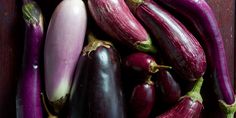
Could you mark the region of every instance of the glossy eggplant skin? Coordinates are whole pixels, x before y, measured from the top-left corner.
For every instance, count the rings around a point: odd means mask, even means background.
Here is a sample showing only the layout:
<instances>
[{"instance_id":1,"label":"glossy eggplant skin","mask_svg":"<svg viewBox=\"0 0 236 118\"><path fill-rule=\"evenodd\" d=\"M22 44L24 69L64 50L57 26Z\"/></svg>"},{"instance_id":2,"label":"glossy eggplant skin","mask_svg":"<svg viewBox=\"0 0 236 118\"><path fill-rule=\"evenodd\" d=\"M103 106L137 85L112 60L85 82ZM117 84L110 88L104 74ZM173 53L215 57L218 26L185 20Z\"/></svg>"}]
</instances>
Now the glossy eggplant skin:
<instances>
[{"instance_id":1,"label":"glossy eggplant skin","mask_svg":"<svg viewBox=\"0 0 236 118\"><path fill-rule=\"evenodd\" d=\"M153 107L155 103L156 97L155 85L154 84L151 80L149 80L135 86L134 88L130 99L129 104L130 114L129 112L130 117L135 118L148 118L149 115L152 110Z\"/></svg>"},{"instance_id":2,"label":"glossy eggplant skin","mask_svg":"<svg viewBox=\"0 0 236 118\"><path fill-rule=\"evenodd\" d=\"M203 105L198 101L194 101L190 99L192 98L186 97L184 97L177 105L168 111L164 113L159 116L155 117L158 118L199 118L200 116L201 110L203 109Z\"/></svg>"},{"instance_id":3,"label":"glossy eggplant skin","mask_svg":"<svg viewBox=\"0 0 236 118\"><path fill-rule=\"evenodd\" d=\"M135 70L140 71L144 71L146 73L155 73L157 70L157 66L155 69L154 65L158 66L157 65L154 59L155 58L153 58L147 54L140 52L137 53L134 53L128 56L127 57L125 60L125 62L124 62L126 66Z\"/></svg>"},{"instance_id":4,"label":"glossy eggplant skin","mask_svg":"<svg viewBox=\"0 0 236 118\"><path fill-rule=\"evenodd\" d=\"M206 67L206 60L204 51L200 44L194 36L187 30L185 26L181 23L169 13L161 7L151 0L141 0L141 1L137 7L131 7L129 8L134 8L135 13L136 15L150 30L156 39L156 41L162 52L165 57L171 65L180 75L189 80L195 80L201 77L205 73ZM126 2L132 6L132 3L136 0L128 0L132 2L130 2Z\"/></svg>"},{"instance_id":5,"label":"glossy eggplant skin","mask_svg":"<svg viewBox=\"0 0 236 118\"><path fill-rule=\"evenodd\" d=\"M189 21L192 23L200 36L206 53L211 73L215 79L221 99L222 99L228 104L233 104L235 100L234 95L234 93L231 81L228 70L227 61L225 53L223 38L219 29L217 21L212 10L205 0L159 0L159 1L173 9L177 12L182 15Z\"/></svg>"},{"instance_id":6,"label":"glossy eggplant skin","mask_svg":"<svg viewBox=\"0 0 236 118\"><path fill-rule=\"evenodd\" d=\"M160 87L162 97L162 101L163 101L168 104L172 104L177 102L181 96L181 90L179 85L175 80L168 70L166 70L162 69L158 71L156 77L156 83L158 87L159 89Z\"/></svg>"},{"instance_id":7,"label":"glossy eggplant skin","mask_svg":"<svg viewBox=\"0 0 236 118\"><path fill-rule=\"evenodd\" d=\"M24 47L23 65L22 70L21 76L19 80L17 85L16 106L17 118L43 118L43 111L40 97L41 93L41 79L40 72L42 68L40 64L40 60L43 50L43 25L42 14L40 10L40 9L35 2L30 1L24 4L22 10L23 8L24 19L26 23L26 29Z\"/></svg>"},{"instance_id":8,"label":"glossy eggplant skin","mask_svg":"<svg viewBox=\"0 0 236 118\"><path fill-rule=\"evenodd\" d=\"M84 48L82 56L86 56L86 64L81 69L77 70L77 73L80 73L80 71L87 70L85 75L75 79L80 83L79 81L83 81L78 88L78 92L74 91L72 97L76 97L75 93L79 95L82 88L84 92L82 96L86 97L77 97L79 102L77 103L83 103L82 108L77 110L78 114L83 112L83 116L90 118L124 118L125 116L123 98L120 79L120 60L119 55L113 46L109 43L105 43L100 40L96 42L102 44L94 48L90 44L94 42L92 41L89 45ZM81 86L81 85L85 87L83 88ZM80 104L76 104L79 106Z\"/></svg>"},{"instance_id":9,"label":"glossy eggplant skin","mask_svg":"<svg viewBox=\"0 0 236 118\"><path fill-rule=\"evenodd\" d=\"M71 93L69 100L69 113L67 118L87 118L88 116L88 112L85 110L89 107L86 107L87 99L87 89L88 77L89 73L88 73L91 61L89 61L88 56L83 56L81 55L78 61L77 66L75 73L74 82L73 80L72 88L70 93Z\"/></svg>"}]
</instances>

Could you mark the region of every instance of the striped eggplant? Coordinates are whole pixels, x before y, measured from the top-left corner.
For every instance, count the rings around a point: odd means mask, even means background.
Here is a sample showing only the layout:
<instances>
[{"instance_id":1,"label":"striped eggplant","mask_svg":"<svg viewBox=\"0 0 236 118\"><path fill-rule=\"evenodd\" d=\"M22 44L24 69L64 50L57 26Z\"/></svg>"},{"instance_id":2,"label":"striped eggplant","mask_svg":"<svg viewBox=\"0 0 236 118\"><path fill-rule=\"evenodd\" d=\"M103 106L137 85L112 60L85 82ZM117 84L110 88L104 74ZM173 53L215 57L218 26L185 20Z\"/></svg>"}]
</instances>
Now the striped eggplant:
<instances>
[{"instance_id":1,"label":"striped eggplant","mask_svg":"<svg viewBox=\"0 0 236 118\"><path fill-rule=\"evenodd\" d=\"M130 8L134 13L150 30L156 39L156 43L157 42L167 61L170 63L174 70L175 70L182 76L187 79L192 81L197 79L204 75L206 68L206 60L204 51L200 44L194 36L187 30L185 26L164 9L151 0L127 0L127 3Z\"/></svg>"},{"instance_id":2,"label":"striped eggplant","mask_svg":"<svg viewBox=\"0 0 236 118\"><path fill-rule=\"evenodd\" d=\"M155 48L153 46L150 38L148 34L144 28L132 14L126 4L124 0L88 0L88 6L91 13L91 14L100 28L115 39L122 43L140 51L149 52L155 52Z\"/></svg>"},{"instance_id":3,"label":"striped eggplant","mask_svg":"<svg viewBox=\"0 0 236 118\"><path fill-rule=\"evenodd\" d=\"M217 88L221 105L227 116L228 117L233 117L234 114L236 110L236 104L234 92L231 80L229 74L228 63L226 57L223 39L216 19L214 13L211 8L205 0L157 0L175 10L178 13L182 15L188 21L193 25L200 36L205 50L208 61L210 72L213 75Z\"/></svg>"}]
</instances>

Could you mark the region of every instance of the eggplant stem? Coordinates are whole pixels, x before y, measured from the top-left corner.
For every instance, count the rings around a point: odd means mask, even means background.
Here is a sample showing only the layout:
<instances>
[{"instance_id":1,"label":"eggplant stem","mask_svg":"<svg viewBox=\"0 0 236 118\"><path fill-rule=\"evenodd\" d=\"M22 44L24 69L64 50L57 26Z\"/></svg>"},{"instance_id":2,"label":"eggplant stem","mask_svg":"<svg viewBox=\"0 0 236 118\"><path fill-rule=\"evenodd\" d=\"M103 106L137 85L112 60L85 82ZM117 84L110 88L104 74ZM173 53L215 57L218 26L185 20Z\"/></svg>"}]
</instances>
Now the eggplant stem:
<instances>
[{"instance_id":1,"label":"eggplant stem","mask_svg":"<svg viewBox=\"0 0 236 118\"><path fill-rule=\"evenodd\" d=\"M92 33L89 33L88 37L89 43L83 50L83 51L82 55L85 56L87 54L90 58L90 54L93 50L94 52L98 47L102 46L107 48L111 48L109 47L113 46L111 42L110 44L110 42L97 39Z\"/></svg>"},{"instance_id":2,"label":"eggplant stem","mask_svg":"<svg viewBox=\"0 0 236 118\"><path fill-rule=\"evenodd\" d=\"M201 104L203 100L201 94L200 93L203 82L203 77L200 77L196 82L194 86L191 91L190 91L185 95L189 97L194 101L199 101Z\"/></svg>"},{"instance_id":3,"label":"eggplant stem","mask_svg":"<svg viewBox=\"0 0 236 118\"><path fill-rule=\"evenodd\" d=\"M159 71L159 69L172 69L172 67L170 66L162 65L158 65L155 61L151 61L150 63L149 70L151 73L155 73Z\"/></svg>"},{"instance_id":4,"label":"eggplant stem","mask_svg":"<svg viewBox=\"0 0 236 118\"><path fill-rule=\"evenodd\" d=\"M46 104L45 98L43 93L41 93L41 94L43 105L48 115L48 118L59 118L57 116L52 114L49 110Z\"/></svg>"},{"instance_id":5,"label":"eggplant stem","mask_svg":"<svg viewBox=\"0 0 236 118\"><path fill-rule=\"evenodd\" d=\"M145 83L149 85L153 85L154 84L151 79L152 75L147 75L147 77L145 79Z\"/></svg>"},{"instance_id":6,"label":"eggplant stem","mask_svg":"<svg viewBox=\"0 0 236 118\"><path fill-rule=\"evenodd\" d=\"M226 116L226 118L234 118L234 115L236 111L236 100L234 100L234 103L230 105L228 105L225 101L221 100L219 100L219 105L220 107L224 112Z\"/></svg>"}]
</instances>

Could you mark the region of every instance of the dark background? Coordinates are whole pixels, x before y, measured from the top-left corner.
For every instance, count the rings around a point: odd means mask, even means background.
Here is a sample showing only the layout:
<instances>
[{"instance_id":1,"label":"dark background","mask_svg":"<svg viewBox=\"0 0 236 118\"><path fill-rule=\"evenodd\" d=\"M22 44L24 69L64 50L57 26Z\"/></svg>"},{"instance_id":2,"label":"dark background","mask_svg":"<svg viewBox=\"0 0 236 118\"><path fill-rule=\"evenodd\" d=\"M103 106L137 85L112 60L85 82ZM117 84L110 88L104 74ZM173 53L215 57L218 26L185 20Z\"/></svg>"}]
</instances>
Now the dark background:
<instances>
[{"instance_id":1,"label":"dark background","mask_svg":"<svg viewBox=\"0 0 236 118\"><path fill-rule=\"evenodd\" d=\"M24 22L22 18L21 8L21 4L20 0L0 0L0 118L14 118L16 114L15 111L15 99L16 83L19 75L22 59L23 48L24 38ZM219 26L223 36L225 45L230 73L232 80L236 85L236 76L233 74L236 73L234 69L236 65L234 57L236 49L234 39L235 41L235 29L234 31L235 23L235 0L206 0L212 8L218 21ZM46 16L46 25L54 8L58 4L59 0L37 0ZM213 105L206 108L203 113L205 117L221 117L218 110Z\"/></svg>"}]
</instances>

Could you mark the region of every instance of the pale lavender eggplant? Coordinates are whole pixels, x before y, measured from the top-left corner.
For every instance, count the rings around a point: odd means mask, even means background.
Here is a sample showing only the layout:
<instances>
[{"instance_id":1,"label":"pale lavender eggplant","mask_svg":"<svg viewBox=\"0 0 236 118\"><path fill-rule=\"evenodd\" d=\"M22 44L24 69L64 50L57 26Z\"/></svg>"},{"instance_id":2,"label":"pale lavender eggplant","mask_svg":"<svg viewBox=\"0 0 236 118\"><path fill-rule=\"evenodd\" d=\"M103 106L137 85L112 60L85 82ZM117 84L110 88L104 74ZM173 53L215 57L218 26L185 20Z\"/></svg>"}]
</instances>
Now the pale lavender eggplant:
<instances>
[{"instance_id":1,"label":"pale lavender eggplant","mask_svg":"<svg viewBox=\"0 0 236 118\"><path fill-rule=\"evenodd\" d=\"M152 0L127 0L127 3L132 10L135 11L134 13L150 30L156 39L156 41L166 59L177 72L184 78L193 81L199 78L204 75L206 68L206 60L204 51L202 47L196 38L188 31L186 27L173 16L160 6L157 4Z\"/></svg>"},{"instance_id":2,"label":"pale lavender eggplant","mask_svg":"<svg viewBox=\"0 0 236 118\"><path fill-rule=\"evenodd\" d=\"M88 6L90 11L92 15L99 27L112 37L120 42L140 51L149 52L154 52L155 50L153 46L150 38L148 34L144 28L132 14L131 12L125 3L124 0L88 0Z\"/></svg>"},{"instance_id":3,"label":"pale lavender eggplant","mask_svg":"<svg viewBox=\"0 0 236 118\"><path fill-rule=\"evenodd\" d=\"M72 82L74 70L83 46L87 23L87 18L85 5L82 0L63 0L57 7L54 12L50 21L46 37L44 55L45 76L45 80L46 94L48 99L50 103L54 108L55 112L59 112L63 106L68 97Z\"/></svg>"},{"instance_id":4,"label":"pale lavender eggplant","mask_svg":"<svg viewBox=\"0 0 236 118\"><path fill-rule=\"evenodd\" d=\"M228 70L227 61L225 53L223 38L219 29L217 21L212 10L205 0L159 0L159 1L175 10L177 12L181 14L193 24L200 35L202 42L203 40L204 46L208 61L211 72L211 73L215 79L218 88L218 92L220 95L220 99L222 99L226 104L230 105L235 104L236 106L235 100L234 93L231 81Z\"/></svg>"},{"instance_id":5,"label":"pale lavender eggplant","mask_svg":"<svg viewBox=\"0 0 236 118\"><path fill-rule=\"evenodd\" d=\"M158 69L165 68L170 68L172 67L162 65L158 65L153 57L145 53L141 52L138 52L128 55L124 62L126 66L133 69L137 71L141 71L147 74L150 74L155 73L160 70Z\"/></svg>"},{"instance_id":6,"label":"pale lavender eggplant","mask_svg":"<svg viewBox=\"0 0 236 118\"><path fill-rule=\"evenodd\" d=\"M24 3L22 9L24 17L24 19L26 23L26 30L24 46L24 51L23 64L21 76L19 79L17 86L16 105L17 118L43 118L43 114L41 100L40 94L41 92L41 81L40 70L42 69L42 65L40 65L41 54L43 51L43 17L40 9L37 5L36 3L31 1L31 2Z\"/></svg>"}]
</instances>

